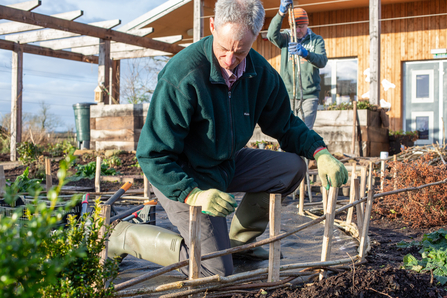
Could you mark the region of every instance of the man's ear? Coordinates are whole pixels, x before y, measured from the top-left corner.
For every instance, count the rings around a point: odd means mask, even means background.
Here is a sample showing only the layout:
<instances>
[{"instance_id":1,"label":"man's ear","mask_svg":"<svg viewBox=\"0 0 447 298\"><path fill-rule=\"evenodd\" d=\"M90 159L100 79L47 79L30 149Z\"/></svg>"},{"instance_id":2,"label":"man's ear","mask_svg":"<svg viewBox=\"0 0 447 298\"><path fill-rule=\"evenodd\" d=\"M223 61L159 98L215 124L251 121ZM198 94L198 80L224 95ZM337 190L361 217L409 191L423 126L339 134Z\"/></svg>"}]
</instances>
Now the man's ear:
<instances>
[{"instance_id":1,"label":"man's ear","mask_svg":"<svg viewBox=\"0 0 447 298\"><path fill-rule=\"evenodd\" d=\"M213 35L215 30L214 22L214 18L210 17L210 30Z\"/></svg>"}]
</instances>

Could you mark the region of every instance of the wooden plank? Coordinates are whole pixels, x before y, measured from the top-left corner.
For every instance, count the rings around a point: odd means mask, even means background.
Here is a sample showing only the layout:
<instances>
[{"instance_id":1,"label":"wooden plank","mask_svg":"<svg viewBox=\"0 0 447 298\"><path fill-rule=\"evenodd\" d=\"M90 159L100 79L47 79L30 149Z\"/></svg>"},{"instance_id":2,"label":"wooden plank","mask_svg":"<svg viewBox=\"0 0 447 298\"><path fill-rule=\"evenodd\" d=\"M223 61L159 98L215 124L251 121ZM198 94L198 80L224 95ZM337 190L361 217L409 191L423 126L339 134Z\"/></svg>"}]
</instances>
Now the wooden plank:
<instances>
[{"instance_id":1,"label":"wooden plank","mask_svg":"<svg viewBox=\"0 0 447 298\"><path fill-rule=\"evenodd\" d=\"M40 42L40 46L48 47L54 49L61 49L76 48L83 47L98 46L99 38L87 36L79 36L81 37L66 38L59 40L53 41L44 41ZM125 33L133 34L142 37L146 36L153 32L153 28L146 28L137 30L135 29ZM111 42L113 44L126 45L121 43ZM131 47L137 48L141 48L143 47L133 46ZM163 39L159 41L164 41Z\"/></svg>"},{"instance_id":2,"label":"wooden plank","mask_svg":"<svg viewBox=\"0 0 447 298\"><path fill-rule=\"evenodd\" d=\"M79 34L67 32L54 29L46 29L25 33L13 34L5 36L5 40L8 40L23 43L21 44L27 43L65 38L79 36ZM110 29L117 26L121 23L121 20L117 19L113 20L91 23L87 25L100 27L101 28Z\"/></svg>"},{"instance_id":3,"label":"wooden plank","mask_svg":"<svg viewBox=\"0 0 447 298\"><path fill-rule=\"evenodd\" d=\"M98 74L98 85L103 87L105 90L109 90L109 81L110 77L109 75L111 63L110 56L110 40L101 39L99 45L99 51ZM109 99L107 92L103 91L102 93L102 97L100 102L104 102L104 104L110 104Z\"/></svg>"},{"instance_id":4,"label":"wooden plank","mask_svg":"<svg viewBox=\"0 0 447 298\"><path fill-rule=\"evenodd\" d=\"M149 107L149 103L144 103L142 104L131 104L109 105L92 105L90 108L90 118L120 117L131 116L133 117L144 116L147 114ZM110 120L115 120L114 118Z\"/></svg>"},{"instance_id":5,"label":"wooden plank","mask_svg":"<svg viewBox=\"0 0 447 298\"><path fill-rule=\"evenodd\" d=\"M351 152L352 148L352 127L346 126L340 126L320 126L314 127L314 130L324 138L328 142L332 141L341 142L345 142L349 143L349 148L347 152ZM388 131L386 128L370 127L361 126L361 138L362 142L369 142L388 143Z\"/></svg>"},{"instance_id":6,"label":"wooden plank","mask_svg":"<svg viewBox=\"0 0 447 298\"><path fill-rule=\"evenodd\" d=\"M124 44L122 43L111 43L111 53L123 52L138 51L136 50L143 51L150 51L158 53L165 53L170 56L170 53L151 50L146 49L142 47ZM86 55L95 55L99 53L99 45L94 46L78 47L72 48L72 51ZM178 35L170 37L154 38L154 40L159 40L168 43L174 43L182 40L182 35ZM84 37L90 39L98 41L98 38Z\"/></svg>"},{"instance_id":7,"label":"wooden plank","mask_svg":"<svg viewBox=\"0 0 447 298\"><path fill-rule=\"evenodd\" d=\"M91 138L97 141L123 141L127 142L132 141L138 141L141 132L141 128L139 129L122 129L114 130L116 129L110 130L91 130Z\"/></svg>"},{"instance_id":8,"label":"wooden plank","mask_svg":"<svg viewBox=\"0 0 447 298\"><path fill-rule=\"evenodd\" d=\"M30 1L13 4L7 5L7 7L9 7L21 10L30 11L40 6L41 5L41 1L39 0L32 0Z\"/></svg>"},{"instance_id":9,"label":"wooden plank","mask_svg":"<svg viewBox=\"0 0 447 298\"><path fill-rule=\"evenodd\" d=\"M447 28L447 18L445 17L440 17L440 22L439 26L442 31L440 31L439 38L439 43L440 47L447 47L447 41L446 43L447 34L445 33ZM442 13L446 13L447 11L447 2L445 1L440 1L439 4L439 12ZM443 32L442 34L440 33Z\"/></svg>"},{"instance_id":10,"label":"wooden plank","mask_svg":"<svg viewBox=\"0 0 447 298\"><path fill-rule=\"evenodd\" d=\"M149 198L151 193L150 188L150 184L146 176L146 175L143 174L143 185L144 183L143 193L144 197L145 197Z\"/></svg>"},{"instance_id":11,"label":"wooden plank","mask_svg":"<svg viewBox=\"0 0 447 298\"><path fill-rule=\"evenodd\" d=\"M101 168L101 158L102 157L98 156L96 158L96 163L95 180L95 192L101 192L100 184Z\"/></svg>"},{"instance_id":12,"label":"wooden plank","mask_svg":"<svg viewBox=\"0 0 447 298\"><path fill-rule=\"evenodd\" d=\"M415 40L416 36L415 31L415 19L411 18L410 18L408 19L407 20L407 27L406 29L408 38L407 42L408 48L408 55L407 59L410 60L415 60L416 55L415 54L415 42L419 41ZM415 2L409 2L411 3L407 3L407 16L414 16L415 14Z\"/></svg>"},{"instance_id":13,"label":"wooden plank","mask_svg":"<svg viewBox=\"0 0 447 298\"><path fill-rule=\"evenodd\" d=\"M12 53L12 69L11 112L11 123L10 146L10 157L11 161L17 161L17 154L16 149L17 143L21 143L22 127L22 103L23 81L23 46L15 43Z\"/></svg>"},{"instance_id":14,"label":"wooden plank","mask_svg":"<svg viewBox=\"0 0 447 298\"><path fill-rule=\"evenodd\" d=\"M69 60L97 64L98 62L98 57L94 56L88 56L77 53L59 50L59 51L54 50L33 45L25 44L20 46L24 53L44 56ZM9 50L13 50L17 43L0 39L0 49Z\"/></svg>"},{"instance_id":15,"label":"wooden plank","mask_svg":"<svg viewBox=\"0 0 447 298\"><path fill-rule=\"evenodd\" d=\"M46 190L47 192L51 189L52 185L52 181L51 166L51 162L50 158L46 157L45 160L45 165L46 183Z\"/></svg>"},{"instance_id":16,"label":"wooden plank","mask_svg":"<svg viewBox=\"0 0 447 298\"><path fill-rule=\"evenodd\" d=\"M189 263L189 279L191 280L196 279L200 277L201 257L201 228L200 230L201 219L200 214L201 216L202 206L190 206L189 236L190 240L189 251L190 258Z\"/></svg>"},{"instance_id":17,"label":"wooden plank","mask_svg":"<svg viewBox=\"0 0 447 298\"><path fill-rule=\"evenodd\" d=\"M54 29L90 36L116 41L162 51L173 53L177 53L183 49L183 48L177 45L160 42L144 36L144 38L117 31L110 30L76 22L64 20L44 15L15 9L0 5L0 18L44 27Z\"/></svg>"},{"instance_id":18,"label":"wooden plank","mask_svg":"<svg viewBox=\"0 0 447 298\"><path fill-rule=\"evenodd\" d=\"M281 218L281 194L270 194L269 226L270 237L278 236L280 232ZM280 280L280 259L281 241L276 241L269 244L269 253L268 276L268 282L276 282Z\"/></svg>"},{"instance_id":19,"label":"wooden plank","mask_svg":"<svg viewBox=\"0 0 447 298\"><path fill-rule=\"evenodd\" d=\"M128 133L127 130L130 130L141 128L144 124L142 120L143 120L143 116L124 116L122 117L118 116L116 117L110 117L96 118L96 130L114 131L126 130L125 133ZM110 123L113 123L113 129L111 129Z\"/></svg>"},{"instance_id":20,"label":"wooden plank","mask_svg":"<svg viewBox=\"0 0 447 298\"><path fill-rule=\"evenodd\" d=\"M5 22L0 24L0 35L15 33L28 31L42 29L45 27L26 24L18 22ZM62 13L51 15L53 17L72 21L78 18L83 15L83 11L81 10L75 10L77 11L73 11Z\"/></svg>"},{"instance_id":21,"label":"wooden plank","mask_svg":"<svg viewBox=\"0 0 447 298\"><path fill-rule=\"evenodd\" d=\"M139 50L124 52L117 52L111 53L111 58L114 59L118 60L127 59L140 58L147 57L164 56L168 56L172 55L171 53L167 52L149 49L144 49L146 50Z\"/></svg>"},{"instance_id":22,"label":"wooden plank","mask_svg":"<svg viewBox=\"0 0 447 298\"><path fill-rule=\"evenodd\" d=\"M121 142L115 141L96 141L95 144L95 150L106 150L110 149L117 150L124 150L129 151L136 150L137 148L138 142L125 142L119 141ZM92 144L94 140L92 140Z\"/></svg>"},{"instance_id":23,"label":"wooden plank","mask_svg":"<svg viewBox=\"0 0 447 298\"><path fill-rule=\"evenodd\" d=\"M334 226L335 212L336 202L338 198L338 194L339 188L331 187L329 192L326 215L324 234L323 239L322 248L321 261L326 261L330 259ZM326 275L324 271L323 273L320 273L320 280Z\"/></svg>"}]
</instances>

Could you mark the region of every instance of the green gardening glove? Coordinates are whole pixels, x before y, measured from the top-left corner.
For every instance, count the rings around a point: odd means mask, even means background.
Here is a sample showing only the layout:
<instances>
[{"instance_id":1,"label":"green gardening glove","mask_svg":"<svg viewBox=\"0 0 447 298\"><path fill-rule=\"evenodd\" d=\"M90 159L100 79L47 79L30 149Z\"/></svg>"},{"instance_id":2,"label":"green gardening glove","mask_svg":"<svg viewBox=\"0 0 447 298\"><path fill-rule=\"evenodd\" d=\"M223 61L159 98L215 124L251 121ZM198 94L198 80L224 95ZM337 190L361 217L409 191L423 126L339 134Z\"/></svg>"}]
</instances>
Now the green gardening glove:
<instances>
[{"instance_id":1,"label":"green gardening glove","mask_svg":"<svg viewBox=\"0 0 447 298\"><path fill-rule=\"evenodd\" d=\"M202 206L202 213L213 216L225 217L233 212L237 206L236 202L233 195L220 191L216 189L211 189L203 191L198 188L194 188L190 193L184 202L192 206Z\"/></svg>"},{"instance_id":2,"label":"green gardening glove","mask_svg":"<svg viewBox=\"0 0 447 298\"><path fill-rule=\"evenodd\" d=\"M338 160L332 156L327 149L324 149L319 151L315 154L315 158L317 165L319 177L322 182L322 186L329 190L330 186L339 187L347 182L348 178L348 173L344 165Z\"/></svg>"}]
</instances>

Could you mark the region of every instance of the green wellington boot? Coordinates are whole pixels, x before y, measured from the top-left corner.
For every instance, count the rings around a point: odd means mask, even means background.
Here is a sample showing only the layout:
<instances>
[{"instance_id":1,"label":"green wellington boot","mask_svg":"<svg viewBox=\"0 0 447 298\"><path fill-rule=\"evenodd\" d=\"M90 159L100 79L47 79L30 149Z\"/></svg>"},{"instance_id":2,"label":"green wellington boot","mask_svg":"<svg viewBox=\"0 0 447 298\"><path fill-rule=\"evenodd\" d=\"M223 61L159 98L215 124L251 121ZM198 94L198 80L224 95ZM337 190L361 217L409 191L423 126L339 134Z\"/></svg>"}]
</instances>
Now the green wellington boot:
<instances>
[{"instance_id":1,"label":"green wellington boot","mask_svg":"<svg viewBox=\"0 0 447 298\"><path fill-rule=\"evenodd\" d=\"M179 262L180 247L183 240L181 236L173 232L153 225L141 224L134 224L127 222L119 222L113 230L109 239L108 246L108 258L118 257L123 258L129 254L141 259L144 259L163 266L167 266L174 263Z\"/></svg>"},{"instance_id":2,"label":"green wellington boot","mask_svg":"<svg viewBox=\"0 0 447 298\"><path fill-rule=\"evenodd\" d=\"M236 211L233 217L231 224L229 235L231 247L234 247L254 242L256 241L256 237L261 235L265 230L269 221L269 194L264 192L257 193L246 193ZM261 247L257 247L249 250L234 254L233 257L238 258L248 258L260 260L267 260L269 257L269 252Z\"/></svg>"}]
</instances>

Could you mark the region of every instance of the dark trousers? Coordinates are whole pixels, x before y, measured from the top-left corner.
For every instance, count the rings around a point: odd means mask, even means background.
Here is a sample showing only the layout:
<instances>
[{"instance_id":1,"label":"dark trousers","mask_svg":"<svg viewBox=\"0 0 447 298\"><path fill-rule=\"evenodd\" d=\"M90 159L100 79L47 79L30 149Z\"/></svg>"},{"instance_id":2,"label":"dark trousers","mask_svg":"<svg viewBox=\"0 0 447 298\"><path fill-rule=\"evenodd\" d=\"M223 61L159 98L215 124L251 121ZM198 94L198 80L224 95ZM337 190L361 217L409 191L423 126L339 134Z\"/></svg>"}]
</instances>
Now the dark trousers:
<instances>
[{"instance_id":1,"label":"dark trousers","mask_svg":"<svg viewBox=\"0 0 447 298\"><path fill-rule=\"evenodd\" d=\"M265 150L244 148L239 151L236 156L236 166L234 178L226 191L229 192L256 192L279 193L284 196L293 192L298 186L305 174L306 167L304 162L297 154ZM201 249L202 255L230 248L230 243L226 218L220 217L213 217L201 213ZM171 223L175 225L184 239L184 244L180 253L180 260L189 259L188 248L190 242L189 235L189 205L166 198L158 189L154 188L155 194L166 212ZM225 256L206 260L201 263L202 268L200 273L202 277L218 274L222 276L226 276L232 274L233 270L233 263L231 254ZM180 270L188 276L188 267L184 267Z\"/></svg>"}]
</instances>

